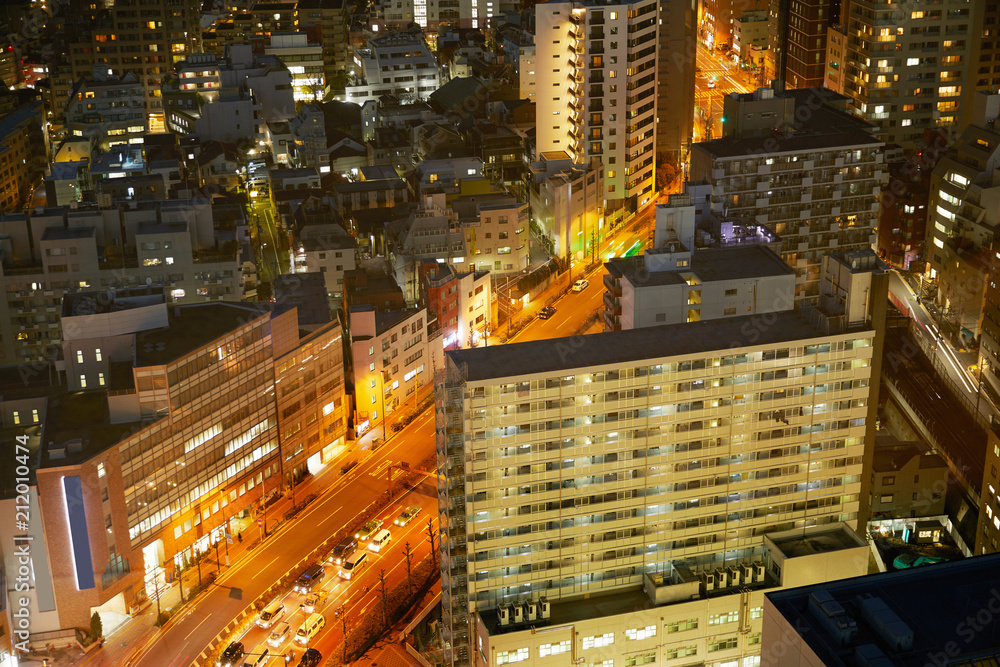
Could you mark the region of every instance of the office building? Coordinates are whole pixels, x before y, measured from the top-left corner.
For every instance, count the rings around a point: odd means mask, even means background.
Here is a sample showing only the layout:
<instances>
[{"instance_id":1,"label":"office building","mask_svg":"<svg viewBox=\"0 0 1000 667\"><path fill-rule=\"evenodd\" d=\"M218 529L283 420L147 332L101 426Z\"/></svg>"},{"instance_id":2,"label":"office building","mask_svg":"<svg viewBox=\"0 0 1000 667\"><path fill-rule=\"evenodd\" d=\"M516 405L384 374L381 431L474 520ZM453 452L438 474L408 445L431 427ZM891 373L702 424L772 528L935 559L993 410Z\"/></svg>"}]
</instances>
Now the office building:
<instances>
[{"instance_id":1,"label":"office building","mask_svg":"<svg viewBox=\"0 0 1000 667\"><path fill-rule=\"evenodd\" d=\"M367 101L389 95L405 101L425 101L441 84L440 72L436 60L422 35L395 31L368 39L364 48L355 50L352 64L354 79L346 88L345 97L347 101L363 104Z\"/></svg>"},{"instance_id":2,"label":"office building","mask_svg":"<svg viewBox=\"0 0 1000 667\"><path fill-rule=\"evenodd\" d=\"M5 364L41 361L50 357L62 341L59 308L65 296L74 292L144 285L147 280L166 287L170 303L240 300L242 291L239 250L235 240L236 228L243 224L241 209L219 200L212 204L180 199L120 205L105 209L67 206L37 209L29 213L0 216L0 230L11 239L3 250L0 279L5 298L0 299L0 359Z\"/></svg>"},{"instance_id":3,"label":"office building","mask_svg":"<svg viewBox=\"0 0 1000 667\"><path fill-rule=\"evenodd\" d=\"M698 16L697 3L690 0L659 0L659 12L656 99L655 146L657 157L657 168L666 161L679 166L687 157L692 142L695 99L696 58L698 39Z\"/></svg>"},{"instance_id":4,"label":"office building","mask_svg":"<svg viewBox=\"0 0 1000 667\"><path fill-rule=\"evenodd\" d=\"M789 88L805 88L822 87L825 79L827 40L829 26L838 22L839 18L841 0L791 0L788 4L789 11L788 22L788 33L785 70L781 77Z\"/></svg>"},{"instance_id":5,"label":"office building","mask_svg":"<svg viewBox=\"0 0 1000 667\"><path fill-rule=\"evenodd\" d=\"M945 155L934 168L930 178L928 209L926 255L928 270L926 277L938 284L936 300L940 306L957 317L962 327L978 333L983 309L984 292L993 255L990 249L996 224L1000 224L1000 211L992 204L1000 194L1000 182L993 174L1000 163L1000 133L994 129L994 123L1000 115L1000 95L980 92L974 95L973 122L964 129L956 144L954 155Z\"/></svg>"},{"instance_id":6,"label":"office building","mask_svg":"<svg viewBox=\"0 0 1000 667\"><path fill-rule=\"evenodd\" d=\"M912 149L919 145L926 127L946 128L953 138L968 121L963 117L971 108L977 73L976 34L982 24L986 3L949 0L938 6L919 7L899 6L886 0L846 0L843 21L847 37L846 69L844 73L844 94L853 99L853 113L877 125L877 138Z\"/></svg>"},{"instance_id":7,"label":"office building","mask_svg":"<svg viewBox=\"0 0 1000 667\"><path fill-rule=\"evenodd\" d=\"M653 0L610 4L594 2L575 3L551 1L536 4L535 26L536 72L536 128L535 157L562 151L576 164L590 164L593 157L605 164L604 197L607 201L606 209L620 215L636 211L651 199L655 185L654 167L657 85L658 4Z\"/></svg>"},{"instance_id":8,"label":"office building","mask_svg":"<svg viewBox=\"0 0 1000 667\"><path fill-rule=\"evenodd\" d=\"M874 244L879 205L878 198L883 180L883 142L873 136L873 125L847 113L847 99L824 89L779 91L764 87L749 95L730 95L724 99L724 135L718 139L693 145L691 164L691 180L704 180L713 185L711 212L751 224L766 224L781 240L780 255L797 273L796 300L813 299L818 293L821 262L828 253L864 249Z\"/></svg>"},{"instance_id":9,"label":"office building","mask_svg":"<svg viewBox=\"0 0 1000 667\"><path fill-rule=\"evenodd\" d=\"M997 553L1000 549L1000 479L998 471L1000 467L1000 438L994 430L990 428L988 435L983 479L979 510L975 549L974 553L978 555L990 553Z\"/></svg>"},{"instance_id":10,"label":"office building","mask_svg":"<svg viewBox=\"0 0 1000 667\"><path fill-rule=\"evenodd\" d=\"M815 308L596 334L579 339L556 339L446 352L444 369L436 378L439 495L441 518L443 641L452 664L495 664L492 656L478 657L494 641L489 618L512 602L514 624L529 601L580 608L593 604L602 617L600 596L656 587L646 581L655 574L674 583L674 570L685 569L684 582L728 564L742 566L763 560L769 532L835 529L832 525L843 521L863 532L868 513L866 459L869 466L880 369L885 297L889 276L876 265L855 266L854 258L845 254L826 259L823 297ZM567 635L574 659L623 660L636 638L627 635L614 645L614 625L591 639ZM675 596L664 590L664 600L690 599L694 591ZM843 544L860 549L865 542L853 536ZM665 654L650 660L664 665Z\"/></svg>"},{"instance_id":11,"label":"office building","mask_svg":"<svg viewBox=\"0 0 1000 667\"><path fill-rule=\"evenodd\" d=\"M44 436L36 478L49 560L35 562L36 570L49 573L54 591L57 628L86 627L93 611L124 611L157 594L191 556L209 549L224 549L223 531L232 531L234 515L261 503L308 468L316 472L343 447L346 424L340 326L334 322L300 340L295 308L213 303L170 306L163 287L140 287L122 290L75 293L63 299L62 314L66 333L58 369L71 384L69 391L49 397L42 417ZM276 396L277 382L290 389Z\"/></svg>"},{"instance_id":12,"label":"office building","mask_svg":"<svg viewBox=\"0 0 1000 667\"><path fill-rule=\"evenodd\" d=\"M1000 627L994 620L1000 608L1000 590L997 576L1000 554L860 577L767 593L764 602L761 653L772 667L829 667L845 665L893 665L900 667L953 664L988 664L999 659Z\"/></svg>"}]
</instances>

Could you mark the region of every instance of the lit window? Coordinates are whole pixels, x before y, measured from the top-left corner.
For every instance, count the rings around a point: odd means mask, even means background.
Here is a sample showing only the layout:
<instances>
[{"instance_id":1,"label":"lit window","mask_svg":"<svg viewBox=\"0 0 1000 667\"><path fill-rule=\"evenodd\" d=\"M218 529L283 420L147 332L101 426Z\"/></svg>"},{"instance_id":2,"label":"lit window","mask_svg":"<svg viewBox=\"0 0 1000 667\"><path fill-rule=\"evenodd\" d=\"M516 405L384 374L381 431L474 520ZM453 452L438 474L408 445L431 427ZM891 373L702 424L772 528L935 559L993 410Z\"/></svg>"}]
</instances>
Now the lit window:
<instances>
[{"instance_id":1,"label":"lit window","mask_svg":"<svg viewBox=\"0 0 1000 667\"><path fill-rule=\"evenodd\" d=\"M569 652L571 647L570 644L571 644L570 640L565 640L555 644L544 644L539 647L540 657L546 657L550 655L555 655Z\"/></svg>"},{"instance_id":2,"label":"lit window","mask_svg":"<svg viewBox=\"0 0 1000 667\"><path fill-rule=\"evenodd\" d=\"M32 419L34 423L38 423L39 421L39 414L37 409L32 409Z\"/></svg>"},{"instance_id":3,"label":"lit window","mask_svg":"<svg viewBox=\"0 0 1000 667\"><path fill-rule=\"evenodd\" d=\"M97 466L97 470L98 476L99 478L103 478L105 475L105 466L103 462L99 462Z\"/></svg>"},{"instance_id":4,"label":"lit window","mask_svg":"<svg viewBox=\"0 0 1000 667\"><path fill-rule=\"evenodd\" d=\"M369 368L370 372L374 372L375 370L375 365L373 361L371 364L370 362Z\"/></svg>"},{"instance_id":5,"label":"lit window","mask_svg":"<svg viewBox=\"0 0 1000 667\"><path fill-rule=\"evenodd\" d=\"M584 637L583 642L583 649L585 650L609 645L614 643L614 633L613 632L603 634L605 635Z\"/></svg>"},{"instance_id":6,"label":"lit window","mask_svg":"<svg viewBox=\"0 0 1000 667\"><path fill-rule=\"evenodd\" d=\"M642 640L656 636L656 625L649 625L644 628L630 629L626 630L625 635L627 640L633 641Z\"/></svg>"},{"instance_id":7,"label":"lit window","mask_svg":"<svg viewBox=\"0 0 1000 667\"><path fill-rule=\"evenodd\" d=\"M528 660L529 656L529 649L525 647L514 650L498 652L496 655L496 664L499 665L508 664Z\"/></svg>"},{"instance_id":8,"label":"lit window","mask_svg":"<svg viewBox=\"0 0 1000 667\"><path fill-rule=\"evenodd\" d=\"M103 360L101 348L97 348L96 350L95 348L95 359L97 362L101 362Z\"/></svg>"},{"instance_id":9,"label":"lit window","mask_svg":"<svg viewBox=\"0 0 1000 667\"><path fill-rule=\"evenodd\" d=\"M98 380L99 386L105 386L105 380L104 373L99 371L98 376Z\"/></svg>"},{"instance_id":10,"label":"lit window","mask_svg":"<svg viewBox=\"0 0 1000 667\"><path fill-rule=\"evenodd\" d=\"M82 350L77 350L76 357L77 355L77 363L78 363L82 364L84 360L84 355Z\"/></svg>"},{"instance_id":11,"label":"lit window","mask_svg":"<svg viewBox=\"0 0 1000 667\"><path fill-rule=\"evenodd\" d=\"M86 388L87 385L86 380L86 375L82 374L80 376L80 384L81 388Z\"/></svg>"},{"instance_id":12,"label":"lit window","mask_svg":"<svg viewBox=\"0 0 1000 667\"><path fill-rule=\"evenodd\" d=\"M12 413L13 421L15 425L19 425L20 423L19 411L13 411Z\"/></svg>"}]
</instances>

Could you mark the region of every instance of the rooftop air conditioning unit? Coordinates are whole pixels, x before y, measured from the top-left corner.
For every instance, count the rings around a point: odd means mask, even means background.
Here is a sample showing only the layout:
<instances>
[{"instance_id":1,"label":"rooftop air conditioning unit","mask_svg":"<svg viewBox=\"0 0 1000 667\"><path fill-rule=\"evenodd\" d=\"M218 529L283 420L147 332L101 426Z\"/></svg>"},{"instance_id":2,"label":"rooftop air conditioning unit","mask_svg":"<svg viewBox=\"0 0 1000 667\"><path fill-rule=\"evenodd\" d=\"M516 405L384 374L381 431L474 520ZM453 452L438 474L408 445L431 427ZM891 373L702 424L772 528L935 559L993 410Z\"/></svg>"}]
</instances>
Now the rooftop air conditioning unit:
<instances>
[{"instance_id":1,"label":"rooftop air conditioning unit","mask_svg":"<svg viewBox=\"0 0 1000 667\"><path fill-rule=\"evenodd\" d=\"M731 567L726 568L729 580L730 586L739 586L741 581L741 571L739 567L729 566Z\"/></svg>"},{"instance_id":2,"label":"rooftop air conditioning unit","mask_svg":"<svg viewBox=\"0 0 1000 667\"><path fill-rule=\"evenodd\" d=\"M505 627L511 625L511 605L505 603L498 606L498 610L497 611L499 619L499 623L501 627Z\"/></svg>"},{"instance_id":3,"label":"rooftop air conditioning unit","mask_svg":"<svg viewBox=\"0 0 1000 667\"><path fill-rule=\"evenodd\" d=\"M527 603L527 621L532 622L537 621L539 617L539 604L537 600L529 600Z\"/></svg>"},{"instance_id":4,"label":"rooftop air conditioning unit","mask_svg":"<svg viewBox=\"0 0 1000 667\"><path fill-rule=\"evenodd\" d=\"M722 568L716 569L716 577L718 588L721 589L728 588L730 584L729 584L727 572Z\"/></svg>"},{"instance_id":5,"label":"rooftop air conditioning unit","mask_svg":"<svg viewBox=\"0 0 1000 667\"><path fill-rule=\"evenodd\" d=\"M541 619L545 620L550 618L550 613L551 613L549 601L544 597L539 598L540 615Z\"/></svg>"},{"instance_id":6,"label":"rooftop air conditioning unit","mask_svg":"<svg viewBox=\"0 0 1000 667\"><path fill-rule=\"evenodd\" d=\"M707 592L715 590L716 586L716 575L712 572L700 573L699 577Z\"/></svg>"},{"instance_id":7,"label":"rooftop air conditioning unit","mask_svg":"<svg viewBox=\"0 0 1000 667\"><path fill-rule=\"evenodd\" d=\"M752 564L743 564L741 568L742 570L742 580L744 584L751 584L754 580L754 569Z\"/></svg>"},{"instance_id":8,"label":"rooftop air conditioning unit","mask_svg":"<svg viewBox=\"0 0 1000 667\"><path fill-rule=\"evenodd\" d=\"M524 604L519 602L515 602L513 606L513 622L516 624L520 624L525 622L525 611Z\"/></svg>"},{"instance_id":9,"label":"rooftop air conditioning unit","mask_svg":"<svg viewBox=\"0 0 1000 667\"><path fill-rule=\"evenodd\" d=\"M759 583L763 582L765 578L765 573L766 569L764 563L755 563L753 566L755 575L754 580Z\"/></svg>"}]
</instances>

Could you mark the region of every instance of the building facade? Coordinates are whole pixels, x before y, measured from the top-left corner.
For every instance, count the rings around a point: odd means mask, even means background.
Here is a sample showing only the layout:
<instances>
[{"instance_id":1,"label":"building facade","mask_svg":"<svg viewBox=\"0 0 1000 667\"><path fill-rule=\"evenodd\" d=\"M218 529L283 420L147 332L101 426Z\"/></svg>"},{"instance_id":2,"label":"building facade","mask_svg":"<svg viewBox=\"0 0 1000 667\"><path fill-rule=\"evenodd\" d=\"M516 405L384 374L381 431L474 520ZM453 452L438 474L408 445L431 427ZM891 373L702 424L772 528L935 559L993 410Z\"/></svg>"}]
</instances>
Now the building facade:
<instances>
[{"instance_id":1,"label":"building facade","mask_svg":"<svg viewBox=\"0 0 1000 667\"><path fill-rule=\"evenodd\" d=\"M390 95L406 101L425 101L441 84L440 71L436 60L422 36L395 31L390 33L371 38L365 48L354 51L353 64L353 80L346 88L346 101L361 104L384 95Z\"/></svg>"},{"instance_id":2,"label":"building facade","mask_svg":"<svg viewBox=\"0 0 1000 667\"><path fill-rule=\"evenodd\" d=\"M872 135L873 126L846 113L846 99L823 89L797 90L778 92L765 88L752 94L724 99L724 137L694 145L691 162L691 180L702 179L713 185L712 212L767 226L781 238L780 255L797 273L796 299L814 299L818 293L822 258L831 252L866 248L874 244L883 172L883 143Z\"/></svg>"},{"instance_id":3,"label":"building facade","mask_svg":"<svg viewBox=\"0 0 1000 667\"><path fill-rule=\"evenodd\" d=\"M979 555L1000 552L1000 477L997 472L1000 468L1000 437L991 429L988 433L984 474L980 503L976 539L975 554Z\"/></svg>"},{"instance_id":4,"label":"building facade","mask_svg":"<svg viewBox=\"0 0 1000 667\"><path fill-rule=\"evenodd\" d=\"M84 137L93 141L100 150L105 151L117 144L142 143L146 132L146 118L143 88L137 76L131 72L127 72L121 77L98 76L94 78L81 80L69 99L65 113L65 126L73 137Z\"/></svg>"},{"instance_id":5,"label":"building facade","mask_svg":"<svg viewBox=\"0 0 1000 667\"><path fill-rule=\"evenodd\" d=\"M862 531L868 512L863 470L873 432L885 305L865 302L865 289L885 293L888 275L863 271L838 285L850 285L849 308L838 315L834 297L809 316L813 322L826 321L842 333L822 333L800 313L785 311L768 317L769 327L753 316L591 335L581 348L565 338L449 352L436 384L439 487L441 520L443 640L452 664L490 664L476 657L488 642L476 622L503 604L545 600L554 605L637 588L653 573L668 573L676 560L685 560L689 569L706 572L729 560L748 563L761 557L763 533L845 521Z\"/></svg>"},{"instance_id":6,"label":"building facade","mask_svg":"<svg viewBox=\"0 0 1000 667\"><path fill-rule=\"evenodd\" d=\"M477 346L484 343L486 336L495 326L491 317L492 305L491 274L487 271L458 272L449 264L426 260L421 263L421 303L425 304L429 313L437 321L444 349L457 349Z\"/></svg>"},{"instance_id":7,"label":"building facade","mask_svg":"<svg viewBox=\"0 0 1000 667\"><path fill-rule=\"evenodd\" d=\"M655 187L654 168L657 86L658 4L653 0L619 4L550 2L536 4L536 54L537 88L536 160L543 154L561 151L567 153L575 164L588 164L597 157L605 165L604 194L608 208L633 212L650 200Z\"/></svg>"},{"instance_id":8,"label":"building facade","mask_svg":"<svg viewBox=\"0 0 1000 667\"><path fill-rule=\"evenodd\" d=\"M657 155L657 169L665 160L680 165L688 154L693 136L695 97L696 59L698 39L698 3L690 0L660 0L658 11L658 43L656 96L655 148Z\"/></svg>"},{"instance_id":9,"label":"building facade","mask_svg":"<svg viewBox=\"0 0 1000 667\"><path fill-rule=\"evenodd\" d=\"M912 150L922 140L924 129L930 127L946 128L952 136L960 131L965 121L962 116L970 106L977 78L976 27L981 25L986 4L952 0L937 7L901 9L888 1L847 0L843 20L847 37L847 55L844 76L844 94L853 99L853 112L878 127L877 136L888 143L896 143Z\"/></svg>"},{"instance_id":10,"label":"building facade","mask_svg":"<svg viewBox=\"0 0 1000 667\"><path fill-rule=\"evenodd\" d=\"M126 290L77 293L64 299L64 374L78 381L81 389L51 397L44 419L46 439L37 476L48 548L74 557L49 561L60 628L86 626L93 611L124 610L158 594L168 577L196 554L217 546L237 513L257 506L310 464L320 465L336 454L345 434L343 369L339 325L331 324L300 341L295 310L234 304L202 304L168 307L164 288L144 287ZM289 427L298 394L275 395L277 374L292 385L298 378L288 355L306 356L321 352L319 360L301 372L314 374L322 384L307 387L309 409L317 413L334 404L318 423L327 427L322 440L301 442L299 433L279 435L279 426ZM104 388L91 386L102 373L109 379Z\"/></svg>"},{"instance_id":11,"label":"building facade","mask_svg":"<svg viewBox=\"0 0 1000 667\"><path fill-rule=\"evenodd\" d=\"M532 218L551 243L550 252L568 264L573 262L586 263L595 255L610 226L605 216L604 186L606 170L600 159L594 157L588 165L575 165L564 151L541 154L539 162L531 164L527 187Z\"/></svg>"}]
</instances>

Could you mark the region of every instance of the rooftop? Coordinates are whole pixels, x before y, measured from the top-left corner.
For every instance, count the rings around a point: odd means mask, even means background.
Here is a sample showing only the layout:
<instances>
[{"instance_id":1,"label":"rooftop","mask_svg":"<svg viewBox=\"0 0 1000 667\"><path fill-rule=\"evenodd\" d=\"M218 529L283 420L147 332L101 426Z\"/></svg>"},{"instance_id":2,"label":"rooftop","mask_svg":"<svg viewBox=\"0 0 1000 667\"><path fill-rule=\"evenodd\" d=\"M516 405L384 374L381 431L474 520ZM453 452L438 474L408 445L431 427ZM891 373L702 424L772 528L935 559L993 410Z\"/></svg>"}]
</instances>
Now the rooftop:
<instances>
[{"instance_id":1,"label":"rooftop","mask_svg":"<svg viewBox=\"0 0 1000 667\"><path fill-rule=\"evenodd\" d=\"M768 315L770 325L762 328L760 316L752 315L691 323L684 323L593 334L574 338L559 338L445 352L458 367L465 367L465 379L471 383L503 378L551 373L583 368L648 361L654 359L698 354L718 350L763 346L791 341L830 338L794 311L786 311Z\"/></svg>"},{"instance_id":2,"label":"rooftop","mask_svg":"<svg viewBox=\"0 0 1000 667\"><path fill-rule=\"evenodd\" d=\"M93 291L73 293L67 293L63 299L62 317L70 317L83 316L116 312L165 303L166 299L163 285L158 285L102 291Z\"/></svg>"},{"instance_id":3,"label":"rooftop","mask_svg":"<svg viewBox=\"0 0 1000 667\"><path fill-rule=\"evenodd\" d=\"M54 467L78 464L117 443L137 428L137 423L110 424L107 390L92 390L62 394L51 399L46 414L43 436L46 444L42 449L40 467Z\"/></svg>"},{"instance_id":4,"label":"rooftop","mask_svg":"<svg viewBox=\"0 0 1000 667\"><path fill-rule=\"evenodd\" d=\"M376 310L375 321L376 319L376 335L380 335L390 330L423 310L418 308L407 308L396 310Z\"/></svg>"},{"instance_id":5,"label":"rooftop","mask_svg":"<svg viewBox=\"0 0 1000 667\"><path fill-rule=\"evenodd\" d=\"M751 245L712 249L699 249L692 254L691 267L682 269L647 270L645 257L641 255L630 257L616 257L607 262L633 285L647 287L685 283L682 274L693 274L703 283L742 280L786 275L794 277L794 271L774 253L764 246Z\"/></svg>"},{"instance_id":6,"label":"rooftop","mask_svg":"<svg viewBox=\"0 0 1000 667\"><path fill-rule=\"evenodd\" d=\"M997 665L1000 658L1000 626L992 612L1000 602L1000 553L961 560L767 593L768 598L778 613L817 657L817 665L848 667L874 664L859 658L858 654L876 645L882 664L900 667L924 667L928 662L953 665L964 664ZM838 625L845 626L853 618L858 631L844 643L832 636L827 627L810 608L810 597L813 593L821 600L827 593L833 599L823 607L839 606L842 611ZM874 617L881 627L889 629L882 635L862 611L862 595L877 598L888 608ZM887 640L889 635L900 640L892 648ZM870 611L878 602L873 600L868 603ZM988 613L990 620L976 622ZM937 655L942 655L943 662L937 663Z\"/></svg>"},{"instance_id":7,"label":"rooftop","mask_svg":"<svg viewBox=\"0 0 1000 667\"><path fill-rule=\"evenodd\" d=\"M901 442L890 436L876 436L873 460L873 471L878 472L891 472L900 470L915 457L919 457L919 469L943 468L948 466L939 455L932 452L927 445L919 441Z\"/></svg>"},{"instance_id":8,"label":"rooftop","mask_svg":"<svg viewBox=\"0 0 1000 667\"><path fill-rule=\"evenodd\" d=\"M756 136L727 137L695 144L695 148L702 150L717 158L727 158L743 156L844 148L860 146L880 146L884 143L872 134L874 126L868 122L828 105L845 100L843 96L828 90L813 88L775 92L773 99L794 97L796 112L801 108L809 113L795 113L795 125L785 126L776 133L760 133ZM742 101L753 101L756 92L737 96Z\"/></svg>"},{"instance_id":9,"label":"rooftop","mask_svg":"<svg viewBox=\"0 0 1000 667\"><path fill-rule=\"evenodd\" d=\"M91 227L61 228L62 227L46 227L42 235L41 241L53 241L91 238L95 236L95 228Z\"/></svg>"},{"instance_id":10,"label":"rooftop","mask_svg":"<svg viewBox=\"0 0 1000 667\"><path fill-rule=\"evenodd\" d=\"M168 327L136 333L135 346L137 367L165 365L193 351L260 316L278 309L267 304L247 303L209 303L175 306L169 309L169 323Z\"/></svg>"},{"instance_id":11,"label":"rooftop","mask_svg":"<svg viewBox=\"0 0 1000 667\"><path fill-rule=\"evenodd\" d=\"M805 533L800 529L767 534L768 540L788 558L795 558L867 546L866 542L851 530L845 530L842 524L833 524L829 526L817 526Z\"/></svg>"}]
</instances>

